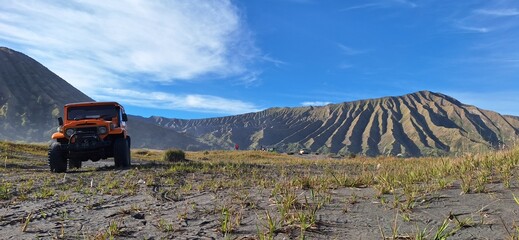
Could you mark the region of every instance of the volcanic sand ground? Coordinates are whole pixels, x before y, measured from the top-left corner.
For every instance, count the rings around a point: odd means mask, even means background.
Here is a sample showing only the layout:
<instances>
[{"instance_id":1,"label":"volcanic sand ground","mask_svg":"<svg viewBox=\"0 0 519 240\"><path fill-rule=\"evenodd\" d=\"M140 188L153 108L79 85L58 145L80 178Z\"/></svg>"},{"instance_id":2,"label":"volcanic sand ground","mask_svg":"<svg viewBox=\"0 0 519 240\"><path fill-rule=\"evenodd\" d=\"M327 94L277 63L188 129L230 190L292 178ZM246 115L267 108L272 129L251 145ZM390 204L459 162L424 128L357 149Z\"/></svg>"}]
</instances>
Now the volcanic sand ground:
<instances>
[{"instance_id":1,"label":"volcanic sand ground","mask_svg":"<svg viewBox=\"0 0 519 240\"><path fill-rule=\"evenodd\" d=\"M98 187L103 178L127 178L129 172L139 168L151 171L162 169L165 165L134 159L132 169L120 170L111 168L113 161L85 162L81 170L58 174L48 172L45 157L26 155L25 160L7 167L15 170L1 172L1 180L21 184L32 176L37 176L36 184L48 178L54 181L44 186L59 189L63 185L81 182L83 190L71 189L46 197L29 197L23 200L0 200L0 239L103 239L111 235L118 239L223 239L257 239L267 232L267 212L279 221L278 209L268 187L221 188L213 191L190 189L184 190L181 194L173 187L156 185L133 175L129 180L137 189L131 194L119 194L115 192L90 194L85 189ZM423 232L427 239L433 239L440 226L445 222L447 231L455 232L448 239L509 239L517 235L515 222L519 223L519 205L514 201L513 194L519 195L517 184L505 189L501 183L488 183L485 193L460 194L460 184L455 182L451 187L429 194L414 204L413 210L407 212L391 207L394 195L390 194L379 196L373 188L336 188L328 191L329 200L316 212L316 223L302 232L299 224L279 224L273 235L274 239L297 239L303 236L307 239L407 239L413 239L417 233ZM229 209L232 214L229 222L236 222L228 234L221 232L225 214L222 209ZM304 203L304 199L310 199L312 191L299 188L296 192L298 202ZM202 176L188 173L179 177L192 181L216 177L208 175Z\"/></svg>"}]
</instances>

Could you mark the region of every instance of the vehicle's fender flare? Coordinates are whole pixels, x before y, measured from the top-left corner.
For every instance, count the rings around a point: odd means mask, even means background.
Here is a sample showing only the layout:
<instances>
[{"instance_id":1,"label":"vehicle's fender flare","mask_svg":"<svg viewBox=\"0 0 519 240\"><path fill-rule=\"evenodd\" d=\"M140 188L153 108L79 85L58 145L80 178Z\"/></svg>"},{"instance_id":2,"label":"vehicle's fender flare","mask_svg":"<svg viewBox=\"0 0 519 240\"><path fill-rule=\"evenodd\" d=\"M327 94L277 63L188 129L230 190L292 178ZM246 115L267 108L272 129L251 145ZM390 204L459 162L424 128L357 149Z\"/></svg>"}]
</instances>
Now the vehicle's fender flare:
<instances>
[{"instance_id":1,"label":"vehicle's fender flare","mask_svg":"<svg viewBox=\"0 0 519 240\"><path fill-rule=\"evenodd\" d=\"M115 128L117 129L114 129L110 131L110 135L122 135L127 133L123 132L123 129L119 128Z\"/></svg>"},{"instance_id":2,"label":"vehicle's fender flare","mask_svg":"<svg viewBox=\"0 0 519 240\"><path fill-rule=\"evenodd\" d=\"M52 134L51 139L61 139L65 138L64 134L59 132L55 132L57 133Z\"/></svg>"}]
</instances>

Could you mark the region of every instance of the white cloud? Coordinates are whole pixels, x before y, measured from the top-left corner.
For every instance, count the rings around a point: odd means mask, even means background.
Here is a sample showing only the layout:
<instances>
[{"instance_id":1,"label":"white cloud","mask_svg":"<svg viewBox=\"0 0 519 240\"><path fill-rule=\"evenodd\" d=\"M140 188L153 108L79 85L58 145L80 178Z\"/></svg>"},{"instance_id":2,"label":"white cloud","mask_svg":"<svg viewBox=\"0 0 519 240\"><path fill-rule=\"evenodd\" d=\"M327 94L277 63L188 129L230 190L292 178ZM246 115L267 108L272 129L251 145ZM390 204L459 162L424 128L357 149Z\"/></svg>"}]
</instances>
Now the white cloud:
<instances>
[{"instance_id":1,"label":"white cloud","mask_svg":"<svg viewBox=\"0 0 519 240\"><path fill-rule=\"evenodd\" d=\"M352 6L341 9L340 11L348 11L361 9L376 8L381 8L385 6L384 4L380 3L366 3L368 4L364 4L356 5Z\"/></svg>"},{"instance_id":2,"label":"white cloud","mask_svg":"<svg viewBox=\"0 0 519 240\"><path fill-rule=\"evenodd\" d=\"M407 6L411 8L414 8L418 6L417 4L412 1L408 0L393 0L397 3Z\"/></svg>"},{"instance_id":3,"label":"white cloud","mask_svg":"<svg viewBox=\"0 0 519 240\"><path fill-rule=\"evenodd\" d=\"M468 11L460 11L450 16L453 17L452 22L454 27L460 29L464 33L500 33L508 35L510 34L510 30L517 28L519 25L516 16L519 16L519 10L515 7L516 5L515 1L504 0L500 1L488 1L475 9L471 9L472 5L460 2L461 6L468 9Z\"/></svg>"},{"instance_id":4,"label":"white cloud","mask_svg":"<svg viewBox=\"0 0 519 240\"><path fill-rule=\"evenodd\" d=\"M169 84L176 81L196 81L209 78L220 79L224 77L235 77L250 82L256 80L258 76L248 77L250 63L260 58L259 50L255 48L252 37L241 19L241 14L230 0L216 0L204 1L178 0L174 1L162 0L151 1L127 0L110 1L98 0L27 1L7 0L0 5L0 39L14 46L15 50L21 51L34 58L87 94L93 96L105 97L114 96L109 92L99 90L99 86L107 86L132 89L131 84L149 82L161 84ZM184 99L193 101L193 97ZM214 110L220 109L217 105Z\"/></svg>"},{"instance_id":5,"label":"white cloud","mask_svg":"<svg viewBox=\"0 0 519 240\"><path fill-rule=\"evenodd\" d=\"M484 33L487 33L491 31L492 30L486 27L482 27L468 26L460 24L458 24L457 27L458 28L466 32Z\"/></svg>"},{"instance_id":6,"label":"white cloud","mask_svg":"<svg viewBox=\"0 0 519 240\"><path fill-rule=\"evenodd\" d=\"M366 50L361 50L350 47L339 43L337 45L342 52L343 54L348 55L356 55L363 54L367 52Z\"/></svg>"},{"instance_id":7,"label":"white cloud","mask_svg":"<svg viewBox=\"0 0 519 240\"><path fill-rule=\"evenodd\" d=\"M199 112L212 113L241 114L242 113L261 111L254 104L232 99L227 99L215 96L191 94L185 95L178 95L162 92L142 92L133 90L112 88L108 88L103 90L100 95L94 97L102 101L112 100L106 96L109 94L119 98L121 103L134 106L157 109L180 110L195 111Z\"/></svg>"},{"instance_id":8,"label":"white cloud","mask_svg":"<svg viewBox=\"0 0 519 240\"><path fill-rule=\"evenodd\" d=\"M514 8L506 8L504 9L479 9L475 11L476 13L484 15L495 16L499 17L514 16L518 16L519 14L519 10L518 10Z\"/></svg>"},{"instance_id":9,"label":"white cloud","mask_svg":"<svg viewBox=\"0 0 519 240\"><path fill-rule=\"evenodd\" d=\"M347 11L357 10L368 9L378 9L382 8L399 7L404 7L415 8L419 6L415 3L411 1L407 0L378 0L380 1L376 1L368 3L363 4L355 5L338 10L342 12Z\"/></svg>"},{"instance_id":10,"label":"white cloud","mask_svg":"<svg viewBox=\"0 0 519 240\"><path fill-rule=\"evenodd\" d=\"M242 85L246 87L256 86L256 85L260 84L261 81L260 76L262 72L260 71L251 71L251 72L244 74L241 78L240 76L238 83L237 81L236 85Z\"/></svg>"},{"instance_id":11,"label":"white cloud","mask_svg":"<svg viewBox=\"0 0 519 240\"><path fill-rule=\"evenodd\" d=\"M284 61L274 58L267 54L268 55L264 55L261 59L266 62L269 62L273 64L277 67L280 67L284 65L288 65L288 63Z\"/></svg>"},{"instance_id":12,"label":"white cloud","mask_svg":"<svg viewBox=\"0 0 519 240\"><path fill-rule=\"evenodd\" d=\"M324 106L330 104L331 104L331 102L317 101L306 101L301 103L302 106Z\"/></svg>"},{"instance_id":13,"label":"white cloud","mask_svg":"<svg viewBox=\"0 0 519 240\"><path fill-rule=\"evenodd\" d=\"M286 0L289 2L300 4L312 4L316 2L313 0Z\"/></svg>"}]
</instances>

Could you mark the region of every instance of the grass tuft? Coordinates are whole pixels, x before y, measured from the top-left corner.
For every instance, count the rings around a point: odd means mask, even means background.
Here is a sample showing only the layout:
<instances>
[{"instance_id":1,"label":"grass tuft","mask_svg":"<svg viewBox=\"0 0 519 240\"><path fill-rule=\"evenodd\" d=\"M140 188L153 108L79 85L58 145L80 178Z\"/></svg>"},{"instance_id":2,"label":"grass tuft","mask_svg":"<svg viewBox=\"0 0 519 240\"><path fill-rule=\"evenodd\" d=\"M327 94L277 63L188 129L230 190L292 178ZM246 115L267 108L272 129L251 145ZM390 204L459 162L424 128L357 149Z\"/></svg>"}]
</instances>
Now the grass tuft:
<instances>
[{"instance_id":1,"label":"grass tuft","mask_svg":"<svg viewBox=\"0 0 519 240\"><path fill-rule=\"evenodd\" d=\"M185 156L185 152L179 149L170 149L165 151L162 159L163 161L172 162L178 162L183 161L186 159Z\"/></svg>"}]
</instances>

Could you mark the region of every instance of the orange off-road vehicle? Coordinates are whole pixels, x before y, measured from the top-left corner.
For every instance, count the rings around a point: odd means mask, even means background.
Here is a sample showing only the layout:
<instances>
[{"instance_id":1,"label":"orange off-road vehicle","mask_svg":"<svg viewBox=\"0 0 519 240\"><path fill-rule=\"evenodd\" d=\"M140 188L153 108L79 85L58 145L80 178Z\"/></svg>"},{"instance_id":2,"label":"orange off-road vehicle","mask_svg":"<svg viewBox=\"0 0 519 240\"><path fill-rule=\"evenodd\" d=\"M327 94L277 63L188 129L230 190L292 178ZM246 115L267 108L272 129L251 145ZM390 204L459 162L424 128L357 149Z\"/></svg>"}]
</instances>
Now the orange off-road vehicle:
<instances>
[{"instance_id":1,"label":"orange off-road vehicle","mask_svg":"<svg viewBox=\"0 0 519 240\"><path fill-rule=\"evenodd\" d=\"M58 118L59 126L57 132L52 135L53 142L51 143L48 155L49 166L52 172L66 172L67 168L67 161L69 169L74 168L81 168L83 161L91 160L95 162L101 159L114 158L115 167L129 167L131 164L131 156L130 151L131 139L127 132L126 126L127 116L122 105L115 102L86 102L84 103L78 103L68 104L64 106L64 119Z\"/></svg>"}]
</instances>

